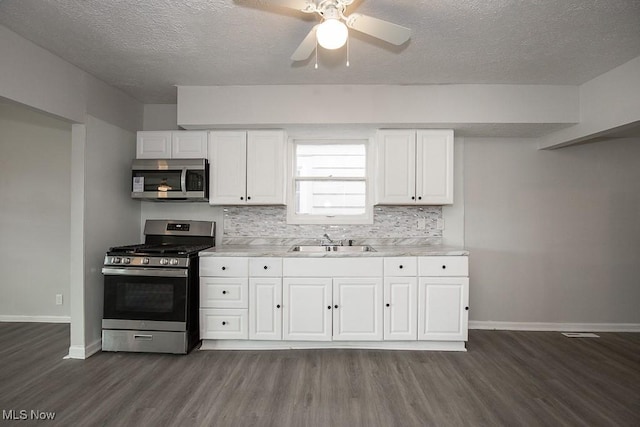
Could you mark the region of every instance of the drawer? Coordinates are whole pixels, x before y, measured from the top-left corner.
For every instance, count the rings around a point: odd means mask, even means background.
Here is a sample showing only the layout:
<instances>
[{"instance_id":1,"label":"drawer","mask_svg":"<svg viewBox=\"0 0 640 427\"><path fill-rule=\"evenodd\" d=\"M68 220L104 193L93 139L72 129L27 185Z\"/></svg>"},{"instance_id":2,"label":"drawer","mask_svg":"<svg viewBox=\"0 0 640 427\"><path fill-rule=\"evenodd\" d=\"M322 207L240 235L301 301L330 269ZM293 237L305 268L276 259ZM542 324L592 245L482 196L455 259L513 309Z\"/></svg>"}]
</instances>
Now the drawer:
<instances>
[{"instance_id":1,"label":"drawer","mask_svg":"<svg viewBox=\"0 0 640 427\"><path fill-rule=\"evenodd\" d=\"M254 258L249 258L249 275L252 277L282 277L282 258L258 257Z\"/></svg>"},{"instance_id":2,"label":"drawer","mask_svg":"<svg viewBox=\"0 0 640 427\"><path fill-rule=\"evenodd\" d=\"M283 259L283 275L287 277L383 277L383 259L379 257L346 257L344 258L287 258Z\"/></svg>"},{"instance_id":3,"label":"drawer","mask_svg":"<svg viewBox=\"0 0 640 427\"><path fill-rule=\"evenodd\" d=\"M200 276L229 277L248 277L248 258L244 257L200 257Z\"/></svg>"},{"instance_id":4,"label":"drawer","mask_svg":"<svg viewBox=\"0 0 640 427\"><path fill-rule=\"evenodd\" d=\"M200 339L248 339L248 309L200 309Z\"/></svg>"},{"instance_id":5,"label":"drawer","mask_svg":"<svg viewBox=\"0 0 640 427\"><path fill-rule=\"evenodd\" d=\"M248 308L248 278L222 278L200 277L200 307L211 308Z\"/></svg>"},{"instance_id":6,"label":"drawer","mask_svg":"<svg viewBox=\"0 0 640 427\"><path fill-rule=\"evenodd\" d=\"M417 257L391 257L389 258L384 258L384 276L390 277L407 276L416 276L418 271L417 264Z\"/></svg>"},{"instance_id":7,"label":"drawer","mask_svg":"<svg viewBox=\"0 0 640 427\"><path fill-rule=\"evenodd\" d=\"M419 257L418 260L420 276L468 276L468 256L430 256L428 257Z\"/></svg>"}]
</instances>

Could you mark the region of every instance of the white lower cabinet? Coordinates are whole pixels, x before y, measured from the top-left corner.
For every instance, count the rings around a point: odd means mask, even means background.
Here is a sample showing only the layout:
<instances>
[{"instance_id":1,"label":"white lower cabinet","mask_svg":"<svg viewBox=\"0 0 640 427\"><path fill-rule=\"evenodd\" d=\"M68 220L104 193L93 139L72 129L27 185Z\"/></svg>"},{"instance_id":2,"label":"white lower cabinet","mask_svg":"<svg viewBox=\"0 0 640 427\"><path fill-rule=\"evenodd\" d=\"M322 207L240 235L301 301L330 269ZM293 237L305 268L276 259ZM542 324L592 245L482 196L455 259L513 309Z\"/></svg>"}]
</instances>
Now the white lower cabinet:
<instances>
[{"instance_id":1,"label":"white lower cabinet","mask_svg":"<svg viewBox=\"0 0 640 427\"><path fill-rule=\"evenodd\" d=\"M468 336L469 285L467 256L463 256L403 257L337 257L333 258L223 257L202 258L200 266L200 313L201 338L207 340L247 340L264 341L254 344L263 348L282 348L285 342L316 342L321 346L332 345L320 343L333 341L338 345L357 346L356 341L368 347L463 350Z\"/></svg>"},{"instance_id":2,"label":"white lower cabinet","mask_svg":"<svg viewBox=\"0 0 640 427\"><path fill-rule=\"evenodd\" d=\"M248 339L248 309L200 309L200 339Z\"/></svg>"},{"instance_id":3,"label":"white lower cabinet","mask_svg":"<svg viewBox=\"0 0 640 427\"><path fill-rule=\"evenodd\" d=\"M465 277L420 277L419 281L418 326L418 340L451 341L466 341L468 337L468 313L469 279Z\"/></svg>"},{"instance_id":4,"label":"white lower cabinet","mask_svg":"<svg viewBox=\"0 0 640 427\"><path fill-rule=\"evenodd\" d=\"M384 299L385 303L383 335L385 340L398 340L400 341L417 339L417 277L384 277Z\"/></svg>"},{"instance_id":5,"label":"white lower cabinet","mask_svg":"<svg viewBox=\"0 0 640 427\"><path fill-rule=\"evenodd\" d=\"M249 339L258 340L282 340L282 279L275 277L256 277L249 279Z\"/></svg>"},{"instance_id":6,"label":"white lower cabinet","mask_svg":"<svg viewBox=\"0 0 640 427\"><path fill-rule=\"evenodd\" d=\"M330 341L332 337L332 278L283 278L283 340L301 340Z\"/></svg>"},{"instance_id":7,"label":"white lower cabinet","mask_svg":"<svg viewBox=\"0 0 640 427\"><path fill-rule=\"evenodd\" d=\"M381 278L335 278L333 282L333 340L352 341L378 341L383 339L382 327L383 323L383 290Z\"/></svg>"}]
</instances>

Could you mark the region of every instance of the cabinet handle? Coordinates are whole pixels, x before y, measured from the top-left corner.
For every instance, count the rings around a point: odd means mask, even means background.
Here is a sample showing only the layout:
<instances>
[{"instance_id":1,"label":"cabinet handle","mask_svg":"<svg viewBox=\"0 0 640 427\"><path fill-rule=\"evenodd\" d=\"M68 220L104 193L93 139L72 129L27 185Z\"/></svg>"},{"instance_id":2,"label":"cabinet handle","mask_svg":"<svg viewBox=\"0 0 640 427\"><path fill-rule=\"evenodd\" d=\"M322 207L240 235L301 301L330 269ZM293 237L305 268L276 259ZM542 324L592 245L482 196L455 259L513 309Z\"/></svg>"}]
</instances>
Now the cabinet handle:
<instances>
[{"instance_id":1,"label":"cabinet handle","mask_svg":"<svg viewBox=\"0 0 640 427\"><path fill-rule=\"evenodd\" d=\"M240 200L244 200L244 197L242 196L241 195Z\"/></svg>"},{"instance_id":2,"label":"cabinet handle","mask_svg":"<svg viewBox=\"0 0 640 427\"><path fill-rule=\"evenodd\" d=\"M415 196L412 196L411 199L414 200L415 200Z\"/></svg>"},{"instance_id":3,"label":"cabinet handle","mask_svg":"<svg viewBox=\"0 0 640 427\"><path fill-rule=\"evenodd\" d=\"M399 269L403 269L403 265L399 265Z\"/></svg>"},{"instance_id":4,"label":"cabinet handle","mask_svg":"<svg viewBox=\"0 0 640 427\"><path fill-rule=\"evenodd\" d=\"M222 294L226 294L227 292L228 291L224 290L223 289Z\"/></svg>"},{"instance_id":5,"label":"cabinet handle","mask_svg":"<svg viewBox=\"0 0 640 427\"><path fill-rule=\"evenodd\" d=\"M390 307L390 304L388 303L385 304L386 307Z\"/></svg>"},{"instance_id":6,"label":"cabinet handle","mask_svg":"<svg viewBox=\"0 0 640 427\"><path fill-rule=\"evenodd\" d=\"M422 197L420 196L419 195L418 200L422 200Z\"/></svg>"},{"instance_id":7,"label":"cabinet handle","mask_svg":"<svg viewBox=\"0 0 640 427\"><path fill-rule=\"evenodd\" d=\"M247 200L251 200L251 197L249 196L247 196Z\"/></svg>"},{"instance_id":8,"label":"cabinet handle","mask_svg":"<svg viewBox=\"0 0 640 427\"><path fill-rule=\"evenodd\" d=\"M221 268L223 271L227 269L225 268L227 267L223 266Z\"/></svg>"},{"instance_id":9,"label":"cabinet handle","mask_svg":"<svg viewBox=\"0 0 640 427\"><path fill-rule=\"evenodd\" d=\"M330 310L331 308L330 304L327 308Z\"/></svg>"},{"instance_id":10,"label":"cabinet handle","mask_svg":"<svg viewBox=\"0 0 640 427\"><path fill-rule=\"evenodd\" d=\"M281 306L279 303L277 306L276 304L276 308L279 308L277 309L281 308Z\"/></svg>"},{"instance_id":11,"label":"cabinet handle","mask_svg":"<svg viewBox=\"0 0 640 427\"><path fill-rule=\"evenodd\" d=\"M465 310L467 310L468 312L469 308L468 305L467 307L466 305Z\"/></svg>"},{"instance_id":12,"label":"cabinet handle","mask_svg":"<svg viewBox=\"0 0 640 427\"><path fill-rule=\"evenodd\" d=\"M333 308L336 308L337 310L338 306L337 304L333 306L335 307Z\"/></svg>"},{"instance_id":13,"label":"cabinet handle","mask_svg":"<svg viewBox=\"0 0 640 427\"><path fill-rule=\"evenodd\" d=\"M446 265L444 265L443 264L442 269L446 269Z\"/></svg>"},{"instance_id":14,"label":"cabinet handle","mask_svg":"<svg viewBox=\"0 0 640 427\"><path fill-rule=\"evenodd\" d=\"M223 321L222 324L223 326L227 324L227 322Z\"/></svg>"},{"instance_id":15,"label":"cabinet handle","mask_svg":"<svg viewBox=\"0 0 640 427\"><path fill-rule=\"evenodd\" d=\"M263 270L267 270L268 268L269 267L265 265L263 268L265 269Z\"/></svg>"}]
</instances>

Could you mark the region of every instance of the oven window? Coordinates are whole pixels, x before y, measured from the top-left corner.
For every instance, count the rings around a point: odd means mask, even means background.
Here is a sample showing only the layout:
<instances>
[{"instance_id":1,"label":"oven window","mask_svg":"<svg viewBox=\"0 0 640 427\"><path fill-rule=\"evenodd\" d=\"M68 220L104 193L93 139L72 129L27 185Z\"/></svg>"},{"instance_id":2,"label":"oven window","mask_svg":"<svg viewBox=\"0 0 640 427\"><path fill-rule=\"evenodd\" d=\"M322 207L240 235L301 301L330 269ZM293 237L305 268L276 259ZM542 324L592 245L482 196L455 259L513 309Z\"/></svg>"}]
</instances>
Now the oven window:
<instances>
[{"instance_id":1,"label":"oven window","mask_svg":"<svg viewBox=\"0 0 640 427\"><path fill-rule=\"evenodd\" d=\"M188 280L185 278L132 276L106 275L104 293L104 319L168 321L186 322L186 312Z\"/></svg>"},{"instance_id":2,"label":"oven window","mask_svg":"<svg viewBox=\"0 0 640 427\"><path fill-rule=\"evenodd\" d=\"M164 313L171 313L174 309L173 286L169 284L151 284L129 283L118 283L119 289L117 293L116 310L120 312L131 312Z\"/></svg>"}]
</instances>

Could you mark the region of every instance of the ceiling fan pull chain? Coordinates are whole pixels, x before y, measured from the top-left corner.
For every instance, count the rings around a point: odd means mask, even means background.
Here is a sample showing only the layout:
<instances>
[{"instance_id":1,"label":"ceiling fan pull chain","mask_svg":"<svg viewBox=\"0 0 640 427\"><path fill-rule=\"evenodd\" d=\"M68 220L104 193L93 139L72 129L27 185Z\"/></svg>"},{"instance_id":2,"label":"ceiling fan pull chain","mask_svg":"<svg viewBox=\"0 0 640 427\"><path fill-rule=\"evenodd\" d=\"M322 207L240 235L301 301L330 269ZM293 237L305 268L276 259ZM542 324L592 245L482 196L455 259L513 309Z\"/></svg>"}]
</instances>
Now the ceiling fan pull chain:
<instances>
[{"instance_id":1,"label":"ceiling fan pull chain","mask_svg":"<svg viewBox=\"0 0 640 427\"><path fill-rule=\"evenodd\" d=\"M316 38L316 42L315 57L315 69L318 69L318 43Z\"/></svg>"},{"instance_id":2,"label":"ceiling fan pull chain","mask_svg":"<svg viewBox=\"0 0 640 427\"><path fill-rule=\"evenodd\" d=\"M348 67L350 66L349 59L350 48L349 47L349 38L347 38L347 54L346 67Z\"/></svg>"}]
</instances>

